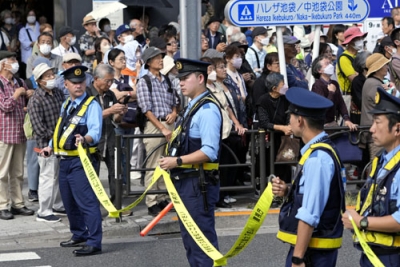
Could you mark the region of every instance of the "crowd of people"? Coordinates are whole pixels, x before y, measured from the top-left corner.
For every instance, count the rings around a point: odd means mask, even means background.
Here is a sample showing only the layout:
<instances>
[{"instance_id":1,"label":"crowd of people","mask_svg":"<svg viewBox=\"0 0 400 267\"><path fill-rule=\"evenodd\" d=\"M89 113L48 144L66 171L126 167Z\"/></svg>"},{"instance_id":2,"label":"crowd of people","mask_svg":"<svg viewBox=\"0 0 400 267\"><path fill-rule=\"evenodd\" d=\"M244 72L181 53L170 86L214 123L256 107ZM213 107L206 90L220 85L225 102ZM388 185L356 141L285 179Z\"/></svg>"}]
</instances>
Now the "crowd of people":
<instances>
[{"instance_id":1,"label":"crowd of people","mask_svg":"<svg viewBox=\"0 0 400 267\"><path fill-rule=\"evenodd\" d=\"M202 18L201 41L201 54L196 62L180 60L180 20L155 28L147 15L133 19L112 31L109 18L97 20L89 14L81 21L86 33L77 37L77 30L67 26L57 29L57 36L52 26L43 19L38 19L35 10L28 10L24 17L17 11L3 10L0 14L1 26L0 37L0 167L0 220L11 220L16 215L34 215L35 211L26 207L22 193L25 157L28 171L28 200L40 202L35 220L45 222L59 222L64 215L68 215L73 235L71 239L60 244L64 247L75 246L85 242L88 246L73 252L77 255L89 255L101 252L101 222L98 203L92 190L77 176L85 176L76 149L82 143L97 173L103 160L107 167L111 201L115 200L115 174L114 143L116 134L162 134L165 138L135 139L130 148L132 157L122 154L123 184L127 179L125 167L128 160L133 169L141 169L147 153L146 168L156 168L165 151L164 141L170 142L178 117L188 112L183 105L185 96L199 96L190 91L193 81L183 78L193 72L202 74L200 81L218 104L222 117L220 157L214 148L209 154L223 164L235 163L235 157L242 163L246 162L250 142L245 130L261 128L275 133L275 157L281 144L281 137L296 135L305 145L300 152L305 153L313 140L321 140L331 146L322 128L342 125L354 132L359 125L378 127L377 114L394 113L393 109L385 109L379 99L387 99L397 105L396 98L400 97L400 8L393 8L391 17L382 17L382 32L373 51L367 51L365 38L368 33L363 33L357 25L330 25L327 34L321 32L319 51L314 51L315 26L261 27L240 28L215 15L212 4L206 0L207 12ZM219 181L222 186L244 185L249 175L246 167L220 169ZM274 193L279 196L299 193L285 187L293 181L289 168L277 166L275 172ZM149 215L155 216L170 203L168 195L146 195L146 203ZM332 168L322 175L342 178L336 171L344 166L335 160L335 149L316 153ZM378 137L368 134L363 140L369 152L366 162L373 160L383 147L389 152L387 144L377 142ZM236 201L229 192L220 193L214 205L223 208L231 207ZM303 215L289 219L303 221L309 226L318 227L320 214L308 214L303 211ZM308 190L302 175L298 173L295 185L306 195L316 195L315 190ZM141 178L146 188L150 183L154 172L133 172L134 178ZM301 261L306 255L293 244L290 255ZM277 41L283 41L285 63L279 61ZM337 193L341 184L335 184L337 191L332 191L327 182L320 186L323 193ZM340 201L330 208L338 212L343 208L340 203L343 191L331 200ZM183 161L179 156L175 165L163 159L164 166L180 167ZM165 183L160 179L152 188L156 190L165 190ZM395 113L389 124L389 128L400 123ZM313 198L308 198L305 207L315 210ZM271 158L267 157L267 162L257 161L257 165L266 164L268 175ZM276 30L282 30L283 40L276 39ZM337 247L330 247L336 251L329 255L333 260L337 255ZM311 167L315 171L323 165L319 162ZM286 73L280 73L281 64L286 64ZM347 174L354 177L354 169L350 166ZM304 171L312 166L305 161ZM335 235L344 229L335 227ZM313 254L309 253L306 259L312 261ZM320 105L309 102L314 98ZM311 229L302 225L308 234ZM122 215L128 216L133 213L129 211ZM210 135L204 134L207 143ZM204 93L201 85L198 92ZM398 195L392 191L393 199Z\"/></svg>"}]
</instances>

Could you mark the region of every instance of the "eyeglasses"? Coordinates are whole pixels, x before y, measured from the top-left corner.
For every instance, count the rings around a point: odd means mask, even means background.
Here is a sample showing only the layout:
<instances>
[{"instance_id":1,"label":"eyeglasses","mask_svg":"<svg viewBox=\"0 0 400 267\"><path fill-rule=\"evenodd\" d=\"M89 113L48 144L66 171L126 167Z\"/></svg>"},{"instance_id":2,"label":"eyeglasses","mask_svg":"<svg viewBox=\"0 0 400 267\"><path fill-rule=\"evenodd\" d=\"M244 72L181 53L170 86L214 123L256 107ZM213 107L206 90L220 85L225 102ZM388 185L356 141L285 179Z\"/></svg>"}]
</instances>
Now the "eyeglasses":
<instances>
[{"instance_id":1,"label":"eyeglasses","mask_svg":"<svg viewBox=\"0 0 400 267\"><path fill-rule=\"evenodd\" d=\"M208 42L210 40L207 38L201 38L201 41L204 42Z\"/></svg>"},{"instance_id":2,"label":"eyeglasses","mask_svg":"<svg viewBox=\"0 0 400 267\"><path fill-rule=\"evenodd\" d=\"M167 46L177 45L178 43L175 41L167 43Z\"/></svg>"}]
</instances>

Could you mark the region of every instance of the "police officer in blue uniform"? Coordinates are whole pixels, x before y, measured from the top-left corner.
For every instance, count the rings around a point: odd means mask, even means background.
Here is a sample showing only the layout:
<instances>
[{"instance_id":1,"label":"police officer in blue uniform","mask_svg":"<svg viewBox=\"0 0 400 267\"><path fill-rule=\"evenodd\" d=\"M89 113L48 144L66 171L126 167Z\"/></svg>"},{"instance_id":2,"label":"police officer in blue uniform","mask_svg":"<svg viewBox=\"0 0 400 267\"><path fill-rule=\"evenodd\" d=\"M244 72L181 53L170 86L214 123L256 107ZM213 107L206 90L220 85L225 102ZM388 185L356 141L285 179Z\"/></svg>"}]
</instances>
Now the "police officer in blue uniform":
<instances>
[{"instance_id":1,"label":"police officer in blue uniform","mask_svg":"<svg viewBox=\"0 0 400 267\"><path fill-rule=\"evenodd\" d=\"M218 162L221 143L222 119L218 104L214 102L206 88L208 63L189 59L178 59L175 64L179 72L177 76L180 80L180 84L183 95L192 99L186 108L183 116L177 124L177 128L181 129L176 138L170 141L168 145L168 157L161 158L159 162L162 169L171 170L171 175L178 193L191 216L211 243L218 249L217 235L215 229L215 219L214 215L215 205L218 201L219 197ZM204 267L213 266L213 260L206 255L198 246L180 221L181 234L190 266L200 266Z\"/></svg>"},{"instance_id":2,"label":"police officer in blue uniform","mask_svg":"<svg viewBox=\"0 0 400 267\"><path fill-rule=\"evenodd\" d=\"M382 151L375 157L372 163L371 171L364 187L360 190L356 209L348 210L343 215L342 221L346 229L354 229L349 219L349 213L360 230L364 240L366 241L384 266L400 266L400 198L399 196L400 182L400 101L398 98L388 94L385 90L378 88L375 99L376 107L369 113L373 113L373 123L370 129L373 141L376 146L382 147ZM367 257L365 253L361 253L360 266L374 266ZM357 249L362 250L358 238L353 236L354 245Z\"/></svg>"},{"instance_id":3,"label":"police officer in blue uniform","mask_svg":"<svg viewBox=\"0 0 400 267\"><path fill-rule=\"evenodd\" d=\"M287 196L280 211L279 220L280 228L277 235L278 239L291 245L286 261L286 266L336 266L337 255L342 241L343 226L340 222L342 213L345 209L344 194L344 189L340 173L343 166L332 143L323 129L326 110L333 105L331 101L310 91L299 88L291 88L286 94L287 99L290 103L288 110L290 114L290 125L295 136L301 137L305 145L301 150L301 157L294 176L294 181L290 187L277 177L272 180L272 189L274 194L278 196Z\"/></svg>"},{"instance_id":4,"label":"police officer in blue uniform","mask_svg":"<svg viewBox=\"0 0 400 267\"><path fill-rule=\"evenodd\" d=\"M79 256L83 256L97 254L101 253L102 227L102 219L98 200L88 181L78 154L77 146L81 143L87 152L89 157L92 161L93 165L98 164L94 156L96 148L101 136L102 124L102 110L97 101L93 101L95 97L89 97L86 92L85 75L88 67L82 66L76 66L67 70L62 73L65 79L65 86L69 92L69 97L62 106L60 116L54 132L53 138L50 142L49 147L44 148L41 152L42 156L48 155L54 151L55 155L59 156L60 160L59 181L60 191L70 225L70 230L73 234L70 240L59 243L61 247L73 247L82 246L82 248L73 251L74 255Z\"/></svg>"}]
</instances>

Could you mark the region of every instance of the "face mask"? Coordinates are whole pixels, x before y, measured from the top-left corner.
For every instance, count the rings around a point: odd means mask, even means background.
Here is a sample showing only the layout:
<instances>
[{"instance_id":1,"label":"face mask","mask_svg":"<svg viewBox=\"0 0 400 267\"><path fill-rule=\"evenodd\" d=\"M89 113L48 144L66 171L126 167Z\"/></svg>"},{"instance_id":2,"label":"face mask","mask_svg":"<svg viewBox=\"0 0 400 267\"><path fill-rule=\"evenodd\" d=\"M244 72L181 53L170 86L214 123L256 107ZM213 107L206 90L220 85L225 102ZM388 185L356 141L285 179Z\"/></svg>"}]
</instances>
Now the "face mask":
<instances>
[{"instance_id":1,"label":"face mask","mask_svg":"<svg viewBox=\"0 0 400 267\"><path fill-rule=\"evenodd\" d=\"M288 87L285 83L280 89L279 92L281 95L285 95L288 89Z\"/></svg>"},{"instance_id":2,"label":"face mask","mask_svg":"<svg viewBox=\"0 0 400 267\"><path fill-rule=\"evenodd\" d=\"M5 21L6 24L12 24L13 23L13 19L11 18L6 18Z\"/></svg>"},{"instance_id":3,"label":"face mask","mask_svg":"<svg viewBox=\"0 0 400 267\"><path fill-rule=\"evenodd\" d=\"M44 55L48 55L50 52L52 48L50 45L46 44L41 44L39 47L40 52Z\"/></svg>"},{"instance_id":4,"label":"face mask","mask_svg":"<svg viewBox=\"0 0 400 267\"><path fill-rule=\"evenodd\" d=\"M15 19L13 17L12 20L11 24L15 24Z\"/></svg>"},{"instance_id":5,"label":"face mask","mask_svg":"<svg viewBox=\"0 0 400 267\"><path fill-rule=\"evenodd\" d=\"M260 41L261 44L264 45L268 45L269 43L269 37L264 37L266 38L262 38Z\"/></svg>"},{"instance_id":6,"label":"face mask","mask_svg":"<svg viewBox=\"0 0 400 267\"><path fill-rule=\"evenodd\" d=\"M397 48L392 48L392 55L396 54L397 52Z\"/></svg>"},{"instance_id":7,"label":"face mask","mask_svg":"<svg viewBox=\"0 0 400 267\"><path fill-rule=\"evenodd\" d=\"M354 45L354 49L356 49L358 51L363 49L363 40L359 40L355 42Z\"/></svg>"},{"instance_id":8,"label":"face mask","mask_svg":"<svg viewBox=\"0 0 400 267\"><path fill-rule=\"evenodd\" d=\"M123 36L124 42L125 44L134 40L133 37L133 35L129 35L124 37Z\"/></svg>"},{"instance_id":9,"label":"face mask","mask_svg":"<svg viewBox=\"0 0 400 267\"><path fill-rule=\"evenodd\" d=\"M101 51L104 55L110 48L110 45L105 45L101 47Z\"/></svg>"},{"instance_id":10,"label":"face mask","mask_svg":"<svg viewBox=\"0 0 400 267\"><path fill-rule=\"evenodd\" d=\"M240 69L240 68L242 64L242 58L238 57L239 58L234 58L232 63L233 67L237 68L235 69Z\"/></svg>"},{"instance_id":11,"label":"face mask","mask_svg":"<svg viewBox=\"0 0 400 267\"><path fill-rule=\"evenodd\" d=\"M328 75L330 76L334 74L334 66L331 64L330 64L326 66L323 73Z\"/></svg>"},{"instance_id":12,"label":"face mask","mask_svg":"<svg viewBox=\"0 0 400 267\"><path fill-rule=\"evenodd\" d=\"M216 71L213 70L208 76L208 80L210 80L214 82L214 80L215 82L217 77L216 76Z\"/></svg>"},{"instance_id":13,"label":"face mask","mask_svg":"<svg viewBox=\"0 0 400 267\"><path fill-rule=\"evenodd\" d=\"M36 17L34 16L29 16L27 17L27 21L30 25L31 24L35 23L36 19Z\"/></svg>"},{"instance_id":14,"label":"face mask","mask_svg":"<svg viewBox=\"0 0 400 267\"><path fill-rule=\"evenodd\" d=\"M12 74L16 74L17 73L19 69L19 65L18 62L17 62L10 64L11 68L10 71Z\"/></svg>"},{"instance_id":15,"label":"face mask","mask_svg":"<svg viewBox=\"0 0 400 267\"><path fill-rule=\"evenodd\" d=\"M45 87L50 90L54 89L56 84L56 81L57 80L54 79L46 81L46 83Z\"/></svg>"},{"instance_id":16,"label":"face mask","mask_svg":"<svg viewBox=\"0 0 400 267\"><path fill-rule=\"evenodd\" d=\"M73 36L68 43L71 47L72 46L76 43L76 36Z\"/></svg>"},{"instance_id":17,"label":"face mask","mask_svg":"<svg viewBox=\"0 0 400 267\"><path fill-rule=\"evenodd\" d=\"M106 24L108 25L104 25L104 32L108 33L112 30L111 29L110 25Z\"/></svg>"}]
</instances>

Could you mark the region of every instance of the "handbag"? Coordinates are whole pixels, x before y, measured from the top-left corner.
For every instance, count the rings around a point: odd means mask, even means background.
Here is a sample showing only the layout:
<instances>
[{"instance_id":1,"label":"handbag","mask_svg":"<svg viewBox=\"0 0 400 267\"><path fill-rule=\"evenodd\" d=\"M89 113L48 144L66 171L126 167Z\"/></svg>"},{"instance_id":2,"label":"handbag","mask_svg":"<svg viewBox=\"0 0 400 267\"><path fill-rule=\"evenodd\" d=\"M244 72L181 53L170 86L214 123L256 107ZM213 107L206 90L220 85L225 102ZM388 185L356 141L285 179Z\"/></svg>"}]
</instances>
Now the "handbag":
<instances>
[{"instance_id":1,"label":"handbag","mask_svg":"<svg viewBox=\"0 0 400 267\"><path fill-rule=\"evenodd\" d=\"M281 137L281 144L278 151L275 162L280 162L297 161L298 159L299 154L300 150L300 140L297 138L290 136L286 136L286 135Z\"/></svg>"},{"instance_id":2,"label":"handbag","mask_svg":"<svg viewBox=\"0 0 400 267\"><path fill-rule=\"evenodd\" d=\"M358 145L360 141L360 136L357 136L357 132L345 132L338 134L334 134L330 136L331 140L335 145L339 157L343 163L360 162L362 161L363 154L363 150Z\"/></svg>"}]
</instances>

